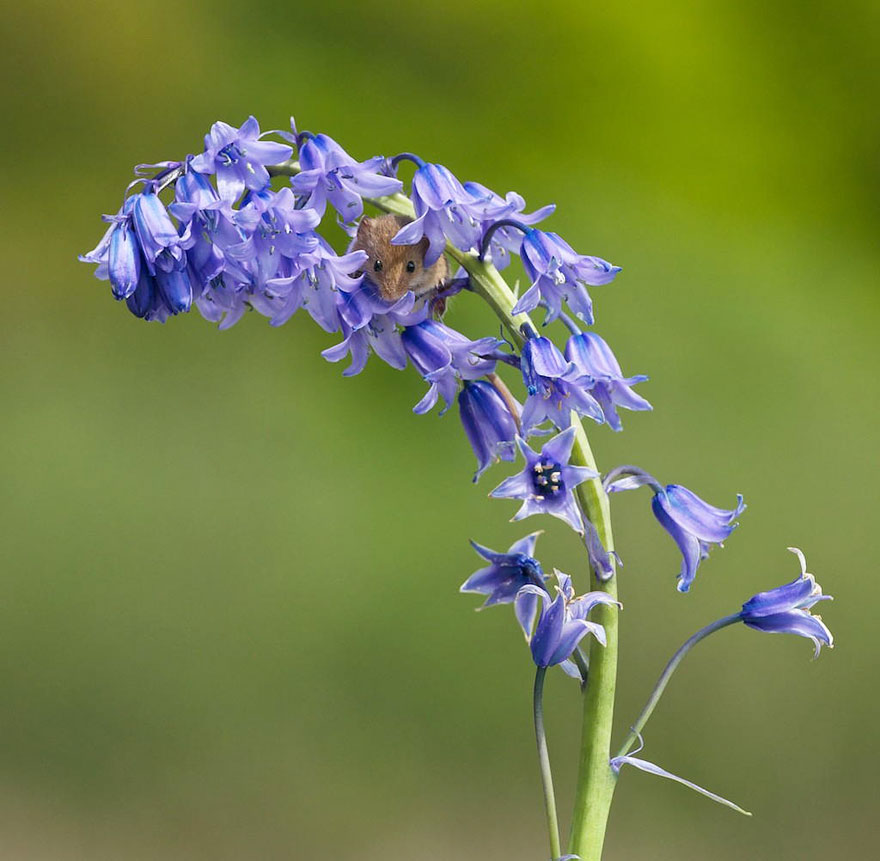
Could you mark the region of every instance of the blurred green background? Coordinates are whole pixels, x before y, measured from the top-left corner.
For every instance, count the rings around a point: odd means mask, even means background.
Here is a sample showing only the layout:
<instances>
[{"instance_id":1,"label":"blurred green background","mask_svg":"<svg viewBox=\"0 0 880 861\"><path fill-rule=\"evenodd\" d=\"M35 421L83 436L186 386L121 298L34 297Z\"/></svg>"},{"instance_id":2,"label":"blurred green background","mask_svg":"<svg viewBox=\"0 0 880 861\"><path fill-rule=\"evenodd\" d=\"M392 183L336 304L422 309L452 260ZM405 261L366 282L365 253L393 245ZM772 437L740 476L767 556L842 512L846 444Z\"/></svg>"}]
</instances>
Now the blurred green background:
<instances>
[{"instance_id":1,"label":"blurred green background","mask_svg":"<svg viewBox=\"0 0 880 861\"><path fill-rule=\"evenodd\" d=\"M668 655L697 627L798 573L786 545L799 545L834 603L822 609L839 645L813 663L808 642L735 628L717 635L687 660L650 725L645 756L754 810L747 820L663 780L625 771L612 815L607 859L862 859L876 850L877 572L878 74L880 7L876 2L480 3L426 5L120 2L8 4L0 18L3 118L2 488L0 652L0 858L56 861L120 859L542 859L547 855L530 720L532 664L506 609L477 614L456 588L480 564L466 538L500 548L542 526L541 559L585 579L576 539L554 522L507 523L515 505L485 498L508 470L498 466L471 486L472 456L455 416L413 416L424 383L372 360L363 376L347 381L318 352L334 342L303 315L276 330L255 314L223 334L194 314L163 326L136 321L75 256L96 245L102 213L115 211L133 165L196 152L211 122L258 116L263 128L284 127L291 112L302 127L330 133L358 157L410 149L489 186L560 206L550 224L579 249L624 265L615 285L595 290L598 326L629 372L652 375L641 389L656 411L624 415L625 432L590 431L602 467L633 461L724 506L741 490L750 504L739 531L703 565L691 595L676 594L677 550L651 517L646 491L615 499L615 524L624 567L619 729L632 720ZM562 811L570 807L579 725L578 691L561 673L548 684L549 733ZM447 322L477 336L497 329L487 311L465 295L451 309Z\"/></svg>"}]
</instances>

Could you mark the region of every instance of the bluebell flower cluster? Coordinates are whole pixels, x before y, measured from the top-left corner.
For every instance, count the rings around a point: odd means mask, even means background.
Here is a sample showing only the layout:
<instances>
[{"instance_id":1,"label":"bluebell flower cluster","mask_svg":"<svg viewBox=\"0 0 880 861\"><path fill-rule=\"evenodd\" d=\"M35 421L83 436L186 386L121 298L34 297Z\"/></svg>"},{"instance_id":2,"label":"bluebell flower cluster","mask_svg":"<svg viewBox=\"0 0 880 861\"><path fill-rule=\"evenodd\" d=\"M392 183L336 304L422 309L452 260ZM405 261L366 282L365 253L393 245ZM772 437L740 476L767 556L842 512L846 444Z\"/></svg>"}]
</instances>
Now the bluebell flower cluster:
<instances>
[{"instance_id":1,"label":"bluebell flower cluster","mask_svg":"<svg viewBox=\"0 0 880 861\"><path fill-rule=\"evenodd\" d=\"M327 134L296 130L262 133L254 116L238 127L218 121L208 130L202 151L185 159L138 166L141 177L133 182L99 245L80 259L97 264L96 277L109 280L113 294L141 319L161 322L193 308L225 330L253 310L280 327L301 309L339 341L322 352L329 362L351 359L343 375L358 375L372 354L398 370L412 365L429 387L413 410L424 414L441 402L443 413L457 400L463 428L477 459L476 479L495 461L516 459L517 439L568 428L574 413L620 429L616 406L647 410L651 407L630 388L645 377L624 378L613 354L599 336L576 329L564 356L551 340L531 332L520 357L497 337L469 338L440 320L446 301L467 279L446 281L427 294L410 290L391 299L380 291L362 246L353 240L348 250L337 251L320 232L328 209L335 211L337 223L354 239L365 217L365 205L407 191L397 174L403 161L416 163L408 194L414 213L389 241L396 247L411 247L425 270L440 261L448 247L484 257L502 269L518 254L532 283L515 310L529 310L541 302L553 321L566 303L577 319L592 323L592 305L585 286L611 282L620 269L598 258L576 254L558 235L535 228L556 209L551 203L528 213L525 200L513 190L502 195L477 182L459 180L447 167L405 152L389 160L379 155L360 162ZM584 525L569 492L556 491L542 510L554 511L579 529ZM526 397L514 397L495 372L498 360L521 368Z\"/></svg>"},{"instance_id":2,"label":"bluebell flower cluster","mask_svg":"<svg viewBox=\"0 0 880 861\"><path fill-rule=\"evenodd\" d=\"M475 592L488 596L480 609L495 605L513 603L516 618L525 635L535 666L544 668L559 665L570 676L582 681L582 674L572 656L583 638L591 634L602 646L607 641L603 625L589 619L591 610L600 604L620 606L619 602L602 591L595 591L576 597L570 576L554 569L556 596L552 597L547 587L548 578L534 554L536 541L540 533L536 532L514 543L506 553L499 553L472 542L472 546L490 565L480 569L470 576L460 588L460 592Z\"/></svg>"}]
</instances>

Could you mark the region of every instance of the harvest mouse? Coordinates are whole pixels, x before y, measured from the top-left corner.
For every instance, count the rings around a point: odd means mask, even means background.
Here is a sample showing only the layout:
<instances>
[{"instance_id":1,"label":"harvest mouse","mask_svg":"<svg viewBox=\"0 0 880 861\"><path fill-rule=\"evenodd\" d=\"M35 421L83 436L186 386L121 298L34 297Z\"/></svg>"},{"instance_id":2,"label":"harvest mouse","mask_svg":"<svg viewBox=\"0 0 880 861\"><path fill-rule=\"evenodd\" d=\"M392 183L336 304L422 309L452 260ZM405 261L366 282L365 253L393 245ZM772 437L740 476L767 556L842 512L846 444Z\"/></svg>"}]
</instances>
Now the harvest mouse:
<instances>
[{"instance_id":1,"label":"harvest mouse","mask_svg":"<svg viewBox=\"0 0 880 861\"><path fill-rule=\"evenodd\" d=\"M362 250L369 255L364 267L366 278L375 284L382 299L389 302L397 301L408 291L412 291L417 297L424 296L442 286L447 279L448 269L446 258L442 256L430 267L424 267L424 256L428 246L428 239L423 237L416 245L392 245L391 240L411 219L390 214L372 218L366 217L361 220L354 240L349 251Z\"/></svg>"}]
</instances>

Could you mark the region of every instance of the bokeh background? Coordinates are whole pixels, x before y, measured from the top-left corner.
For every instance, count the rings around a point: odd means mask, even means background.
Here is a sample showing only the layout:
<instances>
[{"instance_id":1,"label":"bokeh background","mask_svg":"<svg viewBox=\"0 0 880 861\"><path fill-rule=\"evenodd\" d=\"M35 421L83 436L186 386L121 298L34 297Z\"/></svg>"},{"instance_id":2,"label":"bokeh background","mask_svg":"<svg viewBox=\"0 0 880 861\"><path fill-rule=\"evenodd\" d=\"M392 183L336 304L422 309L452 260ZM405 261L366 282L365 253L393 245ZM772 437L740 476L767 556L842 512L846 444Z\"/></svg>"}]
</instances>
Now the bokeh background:
<instances>
[{"instance_id":1,"label":"bokeh background","mask_svg":"<svg viewBox=\"0 0 880 861\"><path fill-rule=\"evenodd\" d=\"M656 411L624 416L626 432L590 431L602 467L633 461L724 506L741 490L750 505L735 536L703 566L691 595L676 594L677 551L650 515L647 492L616 498L613 514L624 567L619 726L631 721L670 652L697 627L798 573L786 545L799 544L834 603L823 608L839 645L813 663L808 642L731 628L699 647L675 679L649 728L646 756L753 809L747 820L677 786L634 771L622 776L607 843L607 859L864 859L876 848L878 401L878 5L871 0L590 3L297 4L112 2L8 4L2 15L3 258L0 657L0 858L59 861L332 858L347 861L541 859L547 855L530 720L531 663L509 611L472 612L478 601L455 590L479 562L466 538L499 548L542 526L541 559L585 579L576 539L553 522L507 523L515 504L486 499L505 466L470 484L473 460L455 415L412 415L424 383L373 360L364 375L347 381L318 352L336 341L300 315L278 330L254 314L223 334L194 314L163 326L135 320L75 256L96 244L102 213L115 211L133 165L196 152L211 122L257 116L265 129L298 123L333 135L358 157L410 149L503 192L515 188L533 205L559 204L551 224L577 247L625 266L615 285L594 290L599 331L612 343L627 372L652 375L642 389ZM579 694L561 673L548 684L549 733L564 820L571 800L579 725ZM477 336L497 328L475 298L457 299L448 322Z\"/></svg>"}]
</instances>

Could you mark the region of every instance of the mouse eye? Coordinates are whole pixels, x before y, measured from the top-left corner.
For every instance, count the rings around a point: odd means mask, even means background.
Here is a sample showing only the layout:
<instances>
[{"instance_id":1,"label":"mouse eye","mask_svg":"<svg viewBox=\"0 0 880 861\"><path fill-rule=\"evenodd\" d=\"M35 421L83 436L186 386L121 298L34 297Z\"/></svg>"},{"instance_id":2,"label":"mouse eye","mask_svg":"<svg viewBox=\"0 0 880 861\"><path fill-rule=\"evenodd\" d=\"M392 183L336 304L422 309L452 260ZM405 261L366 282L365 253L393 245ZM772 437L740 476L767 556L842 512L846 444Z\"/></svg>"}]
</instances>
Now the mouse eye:
<instances>
[{"instance_id":1,"label":"mouse eye","mask_svg":"<svg viewBox=\"0 0 880 861\"><path fill-rule=\"evenodd\" d=\"M377 259L374 263L373 268L375 272L381 271L383 267L383 265L381 260Z\"/></svg>"},{"instance_id":2,"label":"mouse eye","mask_svg":"<svg viewBox=\"0 0 880 861\"><path fill-rule=\"evenodd\" d=\"M410 273L414 272L416 268L416 265L414 261L408 261L406 265L406 271Z\"/></svg>"}]
</instances>

